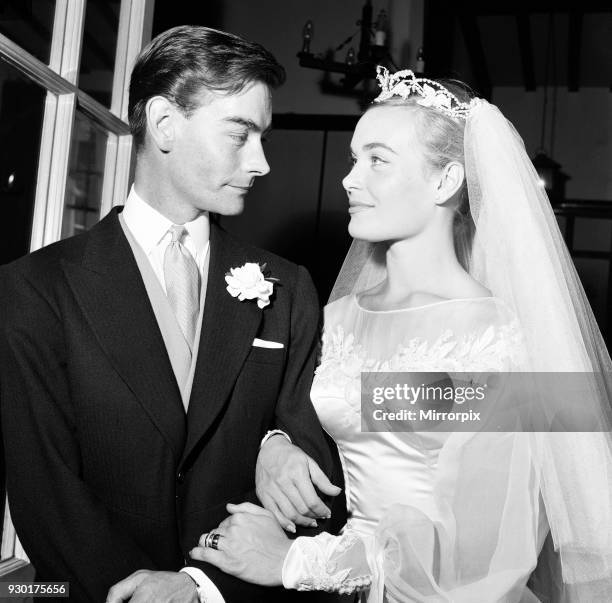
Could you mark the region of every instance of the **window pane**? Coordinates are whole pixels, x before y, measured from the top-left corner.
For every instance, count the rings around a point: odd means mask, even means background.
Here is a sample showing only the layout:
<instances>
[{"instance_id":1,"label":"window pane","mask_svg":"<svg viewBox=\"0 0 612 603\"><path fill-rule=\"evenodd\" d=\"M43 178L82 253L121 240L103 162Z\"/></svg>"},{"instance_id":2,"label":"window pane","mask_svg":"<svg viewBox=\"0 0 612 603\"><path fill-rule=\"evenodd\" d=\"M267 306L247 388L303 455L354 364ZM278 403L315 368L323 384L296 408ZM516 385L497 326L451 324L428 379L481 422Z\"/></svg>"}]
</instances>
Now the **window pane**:
<instances>
[{"instance_id":1,"label":"window pane","mask_svg":"<svg viewBox=\"0 0 612 603\"><path fill-rule=\"evenodd\" d=\"M24 78L21 74L0 60L0 209L2 216L0 223L0 264L9 262L29 252L33 209L35 196L40 142L44 111L45 91Z\"/></svg>"},{"instance_id":2,"label":"window pane","mask_svg":"<svg viewBox=\"0 0 612 603\"><path fill-rule=\"evenodd\" d=\"M88 0L86 7L82 53L79 81L79 87L106 106L110 108L114 67L119 24L120 0Z\"/></svg>"},{"instance_id":3,"label":"window pane","mask_svg":"<svg viewBox=\"0 0 612 603\"><path fill-rule=\"evenodd\" d=\"M1 0L0 5L0 32L42 61L48 65L51 44L55 7L55 0Z\"/></svg>"},{"instance_id":4,"label":"window pane","mask_svg":"<svg viewBox=\"0 0 612 603\"><path fill-rule=\"evenodd\" d=\"M87 230L99 220L106 147L108 136L107 132L89 119L79 111L77 111L72 137L65 205L62 227L62 239Z\"/></svg>"}]
</instances>

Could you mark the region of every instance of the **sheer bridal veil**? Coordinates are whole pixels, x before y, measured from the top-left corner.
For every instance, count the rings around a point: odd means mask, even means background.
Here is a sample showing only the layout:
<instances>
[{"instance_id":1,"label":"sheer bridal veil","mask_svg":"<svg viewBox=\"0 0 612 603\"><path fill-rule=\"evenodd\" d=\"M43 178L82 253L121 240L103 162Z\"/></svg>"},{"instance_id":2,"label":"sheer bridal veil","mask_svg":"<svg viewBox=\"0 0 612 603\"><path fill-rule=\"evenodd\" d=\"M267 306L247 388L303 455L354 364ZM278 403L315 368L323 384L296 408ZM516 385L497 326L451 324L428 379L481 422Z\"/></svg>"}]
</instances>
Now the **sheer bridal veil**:
<instances>
[{"instance_id":1,"label":"sheer bridal veil","mask_svg":"<svg viewBox=\"0 0 612 603\"><path fill-rule=\"evenodd\" d=\"M474 99L466 119L464 138L465 164L470 210L475 226L469 269L470 274L510 307L518 319L523 333L527 359L524 370L533 373L581 373L590 375L586 391L582 392L581 408L594 420L592 430L573 431L571 424L562 430L527 434L539 479L540 491L555 548L561 561L561 572L556 587L562 601L612 601L612 462L610 394L611 360L560 231L552 208L518 133L495 106L481 99ZM353 241L329 301L372 287L385 277L384 245ZM545 392L530 391L531 396L551 402Z\"/></svg>"}]
</instances>

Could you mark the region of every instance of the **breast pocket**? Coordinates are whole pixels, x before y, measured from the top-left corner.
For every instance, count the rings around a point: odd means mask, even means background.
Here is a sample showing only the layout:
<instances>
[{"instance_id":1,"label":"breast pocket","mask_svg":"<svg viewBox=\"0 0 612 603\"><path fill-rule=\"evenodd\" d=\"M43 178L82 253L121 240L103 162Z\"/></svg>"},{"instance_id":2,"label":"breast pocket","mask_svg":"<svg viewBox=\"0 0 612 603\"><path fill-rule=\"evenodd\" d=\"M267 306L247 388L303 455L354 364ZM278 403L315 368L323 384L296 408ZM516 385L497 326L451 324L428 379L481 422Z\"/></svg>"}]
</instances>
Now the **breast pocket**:
<instances>
[{"instance_id":1,"label":"breast pocket","mask_svg":"<svg viewBox=\"0 0 612 603\"><path fill-rule=\"evenodd\" d=\"M252 346L250 351L245 361L249 363L268 364L282 364L285 353L285 348L265 348L256 346Z\"/></svg>"},{"instance_id":2,"label":"breast pocket","mask_svg":"<svg viewBox=\"0 0 612 603\"><path fill-rule=\"evenodd\" d=\"M272 424L279 393L282 385L284 372L284 349L270 349L252 348L242 368L235 385L232 396L233 403L228 410L228 419L239 423L248 422L250 432L259 434L259 439Z\"/></svg>"}]
</instances>

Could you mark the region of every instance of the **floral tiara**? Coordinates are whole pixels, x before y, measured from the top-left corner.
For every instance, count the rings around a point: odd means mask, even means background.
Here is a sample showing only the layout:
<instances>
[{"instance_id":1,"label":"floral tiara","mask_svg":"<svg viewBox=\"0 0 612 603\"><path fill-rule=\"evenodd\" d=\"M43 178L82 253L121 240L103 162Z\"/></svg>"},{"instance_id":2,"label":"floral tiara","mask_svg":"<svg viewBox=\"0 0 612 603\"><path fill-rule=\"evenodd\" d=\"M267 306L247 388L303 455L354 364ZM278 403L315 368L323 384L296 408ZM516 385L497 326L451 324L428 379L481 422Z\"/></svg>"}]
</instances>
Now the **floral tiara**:
<instances>
[{"instance_id":1,"label":"floral tiara","mask_svg":"<svg viewBox=\"0 0 612 603\"><path fill-rule=\"evenodd\" d=\"M479 103L480 99L474 98L468 103L461 102L458 98L441 84L431 79L415 77L414 72L408 69L396 72L392 74L385 67L377 65L377 79L382 92L374 100L374 102L382 102L394 96L399 96L404 99L411 95L416 94L422 97L417 103L426 107L433 107L441 111L450 117L466 119L474 106Z\"/></svg>"}]
</instances>

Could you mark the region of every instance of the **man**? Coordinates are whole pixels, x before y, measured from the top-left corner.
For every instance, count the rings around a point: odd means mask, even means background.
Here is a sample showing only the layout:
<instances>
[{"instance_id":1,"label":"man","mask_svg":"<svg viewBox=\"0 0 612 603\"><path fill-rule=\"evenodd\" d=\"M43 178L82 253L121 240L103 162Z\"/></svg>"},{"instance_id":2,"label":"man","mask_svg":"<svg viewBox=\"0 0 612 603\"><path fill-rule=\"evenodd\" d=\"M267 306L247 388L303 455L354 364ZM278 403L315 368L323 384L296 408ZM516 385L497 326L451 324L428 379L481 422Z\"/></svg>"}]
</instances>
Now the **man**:
<instances>
[{"instance_id":1,"label":"man","mask_svg":"<svg viewBox=\"0 0 612 603\"><path fill-rule=\"evenodd\" d=\"M138 601L251 601L286 600L286 593L242 583L209 566L184 568L199 537L226 517L226 503L254 500L255 467L260 441L269 429L281 428L328 473L333 461L308 397L317 338L318 306L313 284L305 270L271 254L237 242L209 220L209 212L227 215L241 213L246 195L256 178L269 172L261 141L271 122L270 90L284 81L284 70L265 49L232 35L201 27L184 26L162 33L140 54L130 82L129 119L137 150L135 181L124 208L117 208L87 233L49 246L4 268L0 285L0 387L9 501L17 532L41 580L69 580L72 601L104 601L111 586L139 570L120 593L116 589L108 597Z\"/></svg>"}]
</instances>

